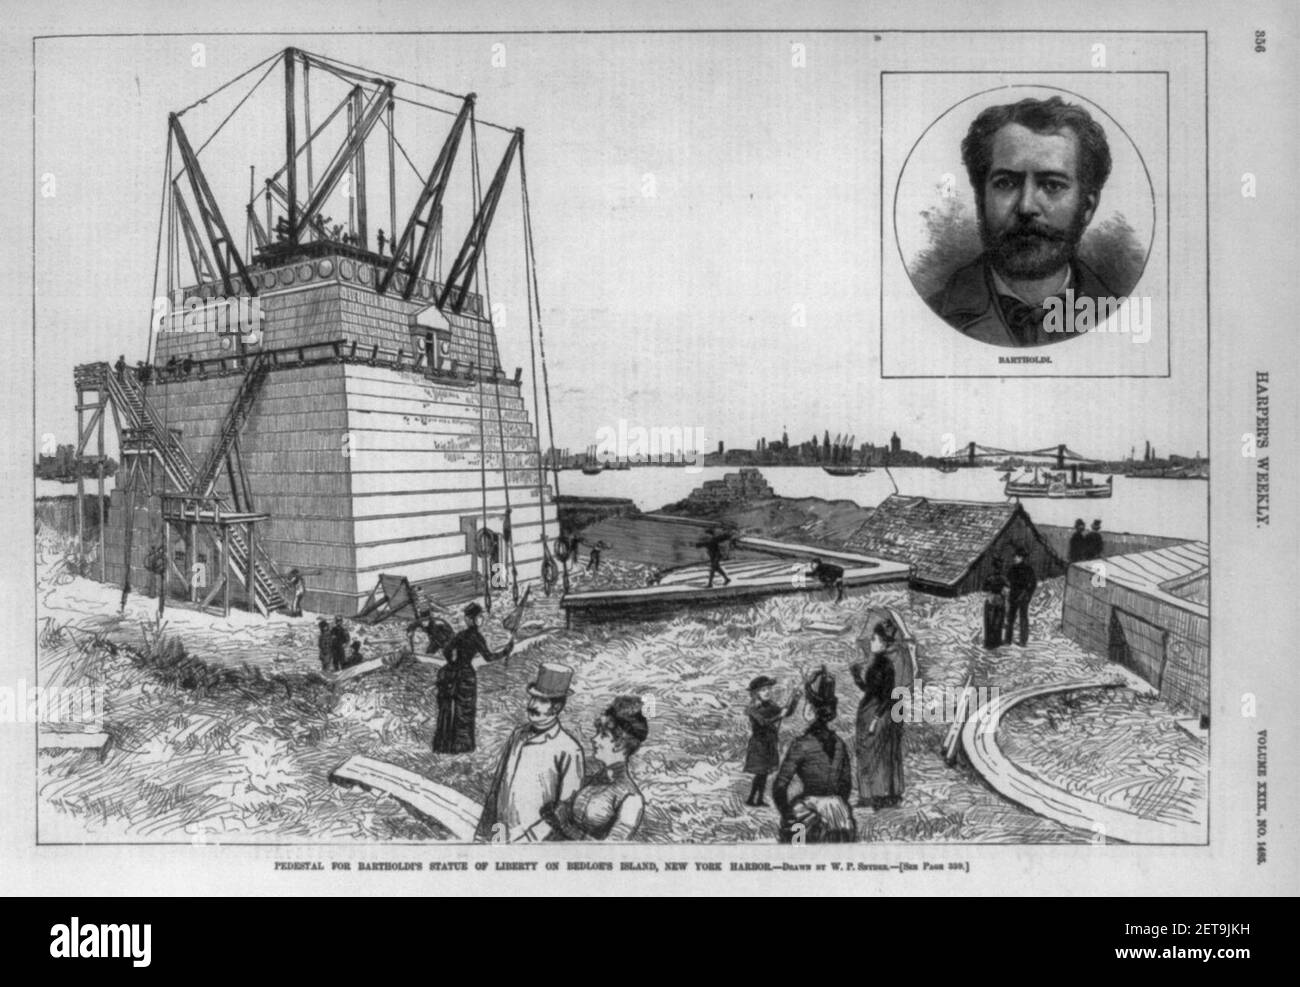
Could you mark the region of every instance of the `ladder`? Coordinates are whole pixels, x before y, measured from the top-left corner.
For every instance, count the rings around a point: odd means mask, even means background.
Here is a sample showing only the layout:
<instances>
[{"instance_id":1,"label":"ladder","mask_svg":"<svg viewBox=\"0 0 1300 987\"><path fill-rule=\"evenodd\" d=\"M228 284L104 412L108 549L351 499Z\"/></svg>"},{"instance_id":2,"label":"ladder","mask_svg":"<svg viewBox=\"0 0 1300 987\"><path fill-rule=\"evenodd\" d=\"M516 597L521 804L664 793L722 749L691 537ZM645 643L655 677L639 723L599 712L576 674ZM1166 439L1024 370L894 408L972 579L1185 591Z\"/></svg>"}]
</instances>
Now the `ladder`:
<instances>
[{"instance_id":1,"label":"ladder","mask_svg":"<svg viewBox=\"0 0 1300 987\"><path fill-rule=\"evenodd\" d=\"M135 438L147 437L174 488L180 491L194 491L199 474L191 458L178 438L166 428L156 410L146 398L143 389L129 368L120 381L106 361L77 367L77 380L84 388L106 391L123 418L122 427L134 430ZM287 605L274 564L260 547L255 551L253 599L258 610L264 615ZM245 586L249 552L243 533L236 527L230 530L231 558L237 579ZM228 507L223 498L213 498L223 508ZM248 386L250 377L247 373L240 392Z\"/></svg>"}]
</instances>

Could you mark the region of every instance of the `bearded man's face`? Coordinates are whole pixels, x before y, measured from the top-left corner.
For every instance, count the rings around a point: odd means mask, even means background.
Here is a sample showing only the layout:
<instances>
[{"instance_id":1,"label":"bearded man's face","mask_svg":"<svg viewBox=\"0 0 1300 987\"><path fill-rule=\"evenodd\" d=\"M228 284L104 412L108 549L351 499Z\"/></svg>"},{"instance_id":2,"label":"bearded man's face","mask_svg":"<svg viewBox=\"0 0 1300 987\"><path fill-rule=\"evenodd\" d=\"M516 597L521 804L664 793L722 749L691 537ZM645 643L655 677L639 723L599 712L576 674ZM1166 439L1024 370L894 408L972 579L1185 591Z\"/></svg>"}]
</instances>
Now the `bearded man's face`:
<instances>
[{"instance_id":1,"label":"bearded man's face","mask_svg":"<svg viewBox=\"0 0 1300 987\"><path fill-rule=\"evenodd\" d=\"M1086 192L1079 179L1077 135L1069 129L1043 135L1018 124L1007 124L993 136L990 167L982 193L979 226L984 249L995 270L1006 279L1033 280L1049 277L1070 262L1097 206L1098 194Z\"/></svg>"}]
</instances>

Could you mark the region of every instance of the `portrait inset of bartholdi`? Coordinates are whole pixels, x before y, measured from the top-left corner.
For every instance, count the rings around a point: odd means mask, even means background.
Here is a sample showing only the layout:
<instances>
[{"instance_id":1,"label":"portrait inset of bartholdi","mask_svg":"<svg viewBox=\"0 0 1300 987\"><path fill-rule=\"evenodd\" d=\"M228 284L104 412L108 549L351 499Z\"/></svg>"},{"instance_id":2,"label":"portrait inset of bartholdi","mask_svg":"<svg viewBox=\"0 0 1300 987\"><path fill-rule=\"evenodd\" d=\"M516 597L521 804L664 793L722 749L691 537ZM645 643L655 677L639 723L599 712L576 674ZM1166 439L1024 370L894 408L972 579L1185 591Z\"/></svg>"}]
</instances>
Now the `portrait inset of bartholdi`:
<instances>
[{"instance_id":1,"label":"portrait inset of bartholdi","mask_svg":"<svg viewBox=\"0 0 1300 987\"><path fill-rule=\"evenodd\" d=\"M988 107L975 118L962 145L962 159L975 196L981 254L955 270L927 302L940 317L971 338L1003 346L1034 346L1071 339L1078 334L1064 331L1064 317L1081 299L1106 300L1125 295L1137 278L1110 260L1126 260L1125 244L1110 244L1104 256L1090 264L1078 248L1096 212L1113 163L1105 131L1083 108L1054 97ZM1051 300L1058 300L1058 322L1053 324ZM1132 257L1140 271L1141 252Z\"/></svg>"},{"instance_id":2,"label":"portrait inset of bartholdi","mask_svg":"<svg viewBox=\"0 0 1300 987\"><path fill-rule=\"evenodd\" d=\"M1073 340L1101 330L1114 337L1117 326L1138 343L1149 328L1142 320L1151 307L1132 298L1146 267L1154 230L1154 194L1147 166L1129 135L1093 103L1069 92L1042 87L1007 86L970 97L949 108L917 139L899 175L895 201L895 226L900 254L912 287L936 317L971 342L1002 348L1037 348Z\"/></svg>"}]
</instances>

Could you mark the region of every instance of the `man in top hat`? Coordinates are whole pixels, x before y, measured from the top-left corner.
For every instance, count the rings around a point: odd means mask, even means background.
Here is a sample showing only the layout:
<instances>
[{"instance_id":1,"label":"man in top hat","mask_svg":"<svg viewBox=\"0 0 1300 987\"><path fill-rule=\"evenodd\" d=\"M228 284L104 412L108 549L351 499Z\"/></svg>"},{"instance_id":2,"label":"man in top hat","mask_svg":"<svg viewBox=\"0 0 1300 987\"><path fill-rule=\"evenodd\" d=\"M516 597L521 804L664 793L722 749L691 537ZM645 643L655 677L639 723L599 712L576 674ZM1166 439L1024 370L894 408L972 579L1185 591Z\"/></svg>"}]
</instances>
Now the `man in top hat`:
<instances>
[{"instance_id":1,"label":"man in top hat","mask_svg":"<svg viewBox=\"0 0 1300 987\"><path fill-rule=\"evenodd\" d=\"M511 641L497 653L490 649L478 627L483 608L476 602L472 602L463 610L467 626L447 642L442 651L447 664L438 671L436 682L437 721L432 746L433 753L458 754L472 752L476 748L475 731L477 696L477 675L472 662L476 656L489 662L508 657L514 647Z\"/></svg>"},{"instance_id":2,"label":"man in top hat","mask_svg":"<svg viewBox=\"0 0 1300 987\"><path fill-rule=\"evenodd\" d=\"M1074 530L1069 539L1068 552L1068 561L1072 563L1088 559L1087 550L1087 535L1084 522L1081 518L1074 521Z\"/></svg>"},{"instance_id":3,"label":"man in top hat","mask_svg":"<svg viewBox=\"0 0 1300 987\"><path fill-rule=\"evenodd\" d=\"M570 692L573 670L565 665L542 663L533 682L527 688L527 722L513 732L503 751L486 798L475 838L484 842L531 842L546 840L552 828L542 818L543 806L567 800L579 790L584 776L584 758L582 746L561 724L560 717Z\"/></svg>"},{"instance_id":4,"label":"man in top hat","mask_svg":"<svg viewBox=\"0 0 1300 987\"><path fill-rule=\"evenodd\" d=\"M1104 542L1101 532L1102 524L1099 518L1092 522L1091 529L1084 537L1085 560L1101 559L1104 549Z\"/></svg>"}]
</instances>

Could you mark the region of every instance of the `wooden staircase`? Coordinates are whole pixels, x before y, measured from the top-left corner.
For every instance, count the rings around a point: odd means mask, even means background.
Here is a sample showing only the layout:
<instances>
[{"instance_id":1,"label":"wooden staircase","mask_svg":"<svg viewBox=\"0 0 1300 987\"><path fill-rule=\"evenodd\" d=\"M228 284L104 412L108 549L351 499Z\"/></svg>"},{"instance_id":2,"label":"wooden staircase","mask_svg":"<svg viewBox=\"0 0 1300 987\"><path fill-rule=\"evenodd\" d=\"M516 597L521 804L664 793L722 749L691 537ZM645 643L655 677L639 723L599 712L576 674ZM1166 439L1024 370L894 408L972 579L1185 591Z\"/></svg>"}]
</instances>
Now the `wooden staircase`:
<instances>
[{"instance_id":1,"label":"wooden staircase","mask_svg":"<svg viewBox=\"0 0 1300 987\"><path fill-rule=\"evenodd\" d=\"M106 361L77 366L76 380L82 388L106 391L122 419L123 430L139 453L146 450L158 458L175 490L204 495L197 484L202 475L177 437L168 430L146 397L140 384L129 370L119 380ZM225 452L217 452L224 445L227 450L233 437L227 439L227 430L234 422L236 434L256 397L267 369L259 355L246 375L213 450L205 464L205 472L213 462L219 465ZM265 615L286 605L277 571L273 562L259 546L255 554L252 598L258 610ZM246 589L249 550L246 539L236 526L230 532L232 570ZM226 510L232 510L227 501L208 495Z\"/></svg>"},{"instance_id":2,"label":"wooden staircase","mask_svg":"<svg viewBox=\"0 0 1300 987\"><path fill-rule=\"evenodd\" d=\"M198 494L205 497L211 496L221 465L243 427L260 391L269 369L263 354L259 352L252 358L224 420L217 439L212 446L192 488Z\"/></svg>"}]
</instances>

